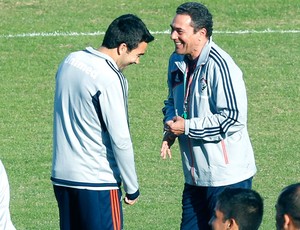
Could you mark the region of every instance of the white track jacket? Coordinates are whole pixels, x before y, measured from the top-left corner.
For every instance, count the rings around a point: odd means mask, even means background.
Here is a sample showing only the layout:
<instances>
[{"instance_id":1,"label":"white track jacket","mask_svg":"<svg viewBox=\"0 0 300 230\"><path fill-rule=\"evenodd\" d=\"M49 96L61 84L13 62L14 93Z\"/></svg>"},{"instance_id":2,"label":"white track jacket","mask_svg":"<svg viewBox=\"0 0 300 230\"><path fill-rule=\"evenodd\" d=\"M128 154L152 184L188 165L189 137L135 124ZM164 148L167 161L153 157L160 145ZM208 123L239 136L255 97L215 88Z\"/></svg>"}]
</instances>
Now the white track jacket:
<instances>
[{"instance_id":1,"label":"white track jacket","mask_svg":"<svg viewBox=\"0 0 300 230\"><path fill-rule=\"evenodd\" d=\"M223 186L240 182L253 176L256 172L256 168L253 150L250 141L247 130L247 99L245 86L242 73L231 57L220 48L210 39L202 51L193 74L188 97L188 104L187 108L188 116L185 122L185 134L180 135L178 139L181 152L184 175L186 184L200 186ZM173 53L170 58L168 73L168 80L169 94L163 109L164 117L164 122L171 120L175 116L176 110L180 116L183 112L184 104L184 80L186 68L186 63L183 55Z\"/></svg>"},{"instance_id":2,"label":"white track jacket","mask_svg":"<svg viewBox=\"0 0 300 230\"><path fill-rule=\"evenodd\" d=\"M15 230L15 228L13 224L12 224L9 207L10 203L10 190L9 183L6 171L4 166L1 160L0 161L0 230Z\"/></svg>"},{"instance_id":3,"label":"white track jacket","mask_svg":"<svg viewBox=\"0 0 300 230\"><path fill-rule=\"evenodd\" d=\"M56 75L56 87L54 105L53 151L52 181L55 185L66 186L77 188L83 188L93 190L101 190L118 189L123 181L124 189L130 199L135 199L139 194L137 177L135 169L134 154L129 128L127 105L128 95L128 89L127 80L118 68L115 62L108 56L90 47L85 50L72 53L61 63Z\"/></svg>"}]
</instances>

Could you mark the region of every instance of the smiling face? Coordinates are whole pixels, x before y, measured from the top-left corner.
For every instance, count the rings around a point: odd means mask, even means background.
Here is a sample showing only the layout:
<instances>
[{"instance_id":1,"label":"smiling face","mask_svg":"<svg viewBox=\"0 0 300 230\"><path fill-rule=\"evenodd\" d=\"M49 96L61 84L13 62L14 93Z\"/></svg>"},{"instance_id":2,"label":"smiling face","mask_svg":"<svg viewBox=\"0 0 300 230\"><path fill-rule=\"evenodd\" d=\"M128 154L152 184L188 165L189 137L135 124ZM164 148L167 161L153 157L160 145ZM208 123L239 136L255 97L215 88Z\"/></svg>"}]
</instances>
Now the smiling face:
<instances>
[{"instance_id":1,"label":"smiling face","mask_svg":"<svg viewBox=\"0 0 300 230\"><path fill-rule=\"evenodd\" d=\"M205 37L204 31L202 31L206 29L200 29L199 31L195 32L193 27L191 26L192 22L192 18L188 15L182 14L177 14L174 18L170 26L171 26L171 38L174 42L175 46L175 51L177 54L190 55L192 59L194 59L199 56L203 46L203 40L207 40Z\"/></svg>"},{"instance_id":2,"label":"smiling face","mask_svg":"<svg viewBox=\"0 0 300 230\"><path fill-rule=\"evenodd\" d=\"M128 49L125 43L121 44L119 48L120 49L119 54L120 52L120 56L118 59L117 64L119 68L121 71L125 69L128 65L135 64L139 64L140 60L140 57L145 54L147 47L148 44L146 42L142 42L140 43L139 43L138 47L130 51L128 51Z\"/></svg>"}]
</instances>

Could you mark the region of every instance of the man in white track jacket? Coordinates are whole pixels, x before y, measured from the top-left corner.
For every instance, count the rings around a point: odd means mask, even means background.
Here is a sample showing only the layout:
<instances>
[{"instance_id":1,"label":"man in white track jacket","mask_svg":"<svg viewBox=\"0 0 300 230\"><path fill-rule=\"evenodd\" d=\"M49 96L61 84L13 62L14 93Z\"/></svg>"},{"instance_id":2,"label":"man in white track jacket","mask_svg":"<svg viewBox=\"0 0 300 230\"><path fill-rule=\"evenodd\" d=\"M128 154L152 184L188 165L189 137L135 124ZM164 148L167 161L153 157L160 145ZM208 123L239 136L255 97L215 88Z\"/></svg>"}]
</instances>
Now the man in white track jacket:
<instances>
[{"instance_id":1,"label":"man in white track jacket","mask_svg":"<svg viewBox=\"0 0 300 230\"><path fill-rule=\"evenodd\" d=\"M9 205L10 205L10 190L9 183L6 171L4 166L1 160L0 161L0 229L3 230L15 230L15 228L11 220Z\"/></svg>"},{"instance_id":2,"label":"man in white track jacket","mask_svg":"<svg viewBox=\"0 0 300 230\"><path fill-rule=\"evenodd\" d=\"M169 94L163 109L164 117L165 131L161 151L162 159L172 155L170 149L177 136L180 146L185 182L182 202L183 209L181 229L209 229L208 223L213 213L217 195L226 187L240 187L251 188L252 178L256 172L254 156L247 129L247 96L242 73L231 57L213 42L211 37L212 29L212 17L206 7L199 3L184 3L177 8L176 15L171 24L171 37L175 45L175 51L170 57L168 73L168 80Z\"/></svg>"},{"instance_id":3,"label":"man in white track jacket","mask_svg":"<svg viewBox=\"0 0 300 230\"><path fill-rule=\"evenodd\" d=\"M51 179L53 183L55 195L58 203L61 229L110 230L122 230L123 222L121 199L121 191L120 187L122 182L126 193L124 201L128 204L134 204L139 196L139 189L134 160L134 153L129 128L127 103L128 89L127 80L121 71L130 64L138 64L141 56L146 52L147 44L154 39L142 21L136 16L130 14L121 16L113 21L107 30L101 47L97 50L89 47L81 51L74 52L67 56L60 65L56 75L56 86L54 104L53 157L52 175Z\"/></svg>"}]
</instances>

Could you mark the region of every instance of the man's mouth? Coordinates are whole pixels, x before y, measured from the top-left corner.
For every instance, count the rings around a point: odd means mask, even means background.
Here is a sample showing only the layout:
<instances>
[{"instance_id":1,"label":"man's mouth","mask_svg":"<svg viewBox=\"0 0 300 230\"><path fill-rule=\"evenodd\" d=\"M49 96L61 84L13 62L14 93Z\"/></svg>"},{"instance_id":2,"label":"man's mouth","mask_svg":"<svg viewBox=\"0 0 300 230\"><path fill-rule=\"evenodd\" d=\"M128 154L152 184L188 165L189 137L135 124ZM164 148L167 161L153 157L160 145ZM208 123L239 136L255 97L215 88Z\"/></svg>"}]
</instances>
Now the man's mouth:
<instances>
[{"instance_id":1,"label":"man's mouth","mask_svg":"<svg viewBox=\"0 0 300 230\"><path fill-rule=\"evenodd\" d=\"M177 47L182 45L182 43L180 42L174 42L175 46Z\"/></svg>"}]
</instances>

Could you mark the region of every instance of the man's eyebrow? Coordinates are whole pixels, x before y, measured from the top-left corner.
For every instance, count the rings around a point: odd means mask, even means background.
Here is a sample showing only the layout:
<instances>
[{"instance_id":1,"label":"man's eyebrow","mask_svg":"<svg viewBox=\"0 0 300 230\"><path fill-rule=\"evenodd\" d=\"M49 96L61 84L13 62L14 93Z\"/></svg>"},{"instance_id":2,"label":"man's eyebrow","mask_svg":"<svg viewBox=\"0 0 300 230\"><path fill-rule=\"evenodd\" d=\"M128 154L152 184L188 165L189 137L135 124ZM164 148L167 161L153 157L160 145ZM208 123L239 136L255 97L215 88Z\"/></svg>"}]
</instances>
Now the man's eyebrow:
<instances>
[{"instance_id":1,"label":"man's eyebrow","mask_svg":"<svg viewBox=\"0 0 300 230\"><path fill-rule=\"evenodd\" d=\"M138 56L141 56L145 54L147 52L140 52L142 53L137 53Z\"/></svg>"},{"instance_id":2,"label":"man's eyebrow","mask_svg":"<svg viewBox=\"0 0 300 230\"><path fill-rule=\"evenodd\" d=\"M180 27L176 27L171 24L170 23L170 27L174 30L178 30L185 31Z\"/></svg>"}]
</instances>

